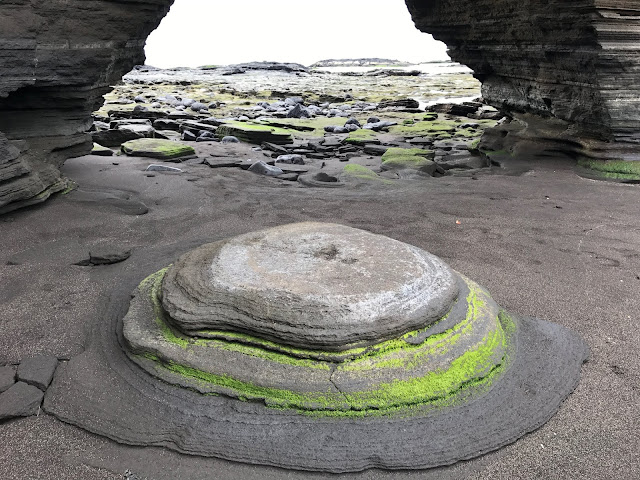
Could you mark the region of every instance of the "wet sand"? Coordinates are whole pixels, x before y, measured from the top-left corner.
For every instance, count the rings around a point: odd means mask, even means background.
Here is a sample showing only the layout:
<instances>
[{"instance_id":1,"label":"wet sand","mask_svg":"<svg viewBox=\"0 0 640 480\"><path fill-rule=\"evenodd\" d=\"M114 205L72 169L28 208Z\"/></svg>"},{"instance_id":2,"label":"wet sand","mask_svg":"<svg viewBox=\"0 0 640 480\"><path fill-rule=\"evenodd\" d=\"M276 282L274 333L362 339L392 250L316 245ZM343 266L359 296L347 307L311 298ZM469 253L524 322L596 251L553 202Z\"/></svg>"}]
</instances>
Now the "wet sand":
<instances>
[{"instance_id":1,"label":"wet sand","mask_svg":"<svg viewBox=\"0 0 640 480\"><path fill-rule=\"evenodd\" d=\"M578 178L571 164L562 160L531 161L531 169L520 176L497 170L474 177L449 177L356 185L339 189L319 189L256 175L239 169L213 169L199 165L183 165L185 173L146 175L147 159L86 156L68 161L63 172L80 186L77 190L37 207L0 217L0 274L3 286L0 292L0 364L15 363L32 354L51 354L63 359L75 358L91 345L112 294L126 282L138 281L196 245L266 227L304 220L338 222L411 243L443 258L450 266L488 288L495 300L507 310L557 322L580 333L591 347L591 360L583 366L582 383L545 427L496 452L443 469L413 472L368 471L343 477L360 479L635 478L640 470L640 345L637 326L640 308L640 187ZM123 446L64 423L43 411L40 416L0 423L0 473L3 478L121 478L126 470L148 479L260 478L289 479L326 478L327 474L309 474L177 454L166 449ZM120 264L96 267L77 266L93 248L105 245L113 250L133 250L130 258Z\"/></svg>"}]
</instances>

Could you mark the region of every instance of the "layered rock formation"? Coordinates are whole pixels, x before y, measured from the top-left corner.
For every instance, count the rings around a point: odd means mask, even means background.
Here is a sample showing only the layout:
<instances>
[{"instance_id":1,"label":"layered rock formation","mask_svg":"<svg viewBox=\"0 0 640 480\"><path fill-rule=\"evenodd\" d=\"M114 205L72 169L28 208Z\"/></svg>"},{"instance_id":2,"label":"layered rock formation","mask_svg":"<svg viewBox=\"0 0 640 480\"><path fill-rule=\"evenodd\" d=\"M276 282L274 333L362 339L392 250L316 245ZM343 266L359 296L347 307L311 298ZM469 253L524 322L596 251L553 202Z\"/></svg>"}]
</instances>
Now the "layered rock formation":
<instances>
[{"instance_id":1,"label":"layered rock formation","mask_svg":"<svg viewBox=\"0 0 640 480\"><path fill-rule=\"evenodd\" d=\"M102 104L102 96L136 64L144 62L144 45L146 38L168 11L173 0L130 0L126 1L104 0L13 0L0 5L0 73L2 80L0 84L0 213L44 200L52 193L66 188L58 169L67 158L90 152L92 144L86 132L91 125L91 112Z\"/></svg>"},{"instance_id":2,"label":"layered rock formation","mask_svg":"<svg viewBox=\"0 0 640 480\"><path fill-rule=\"evenodd\" d=\"M488 103L517 117L532 130L519 135L561 141L563 150L592 159L640 160L640 6L637 2L604 0L533 0L525 2L513 0L479 0L472 2L456 0L405 0L417 28L446 43L451 57L473 69L477 78L483 82L483 96ZM561 122L546 122L540 120L553 116Z\"/></svg>"},{"instance_id":3,"label":"layered rock formation","mask_svg":"<svg viewBox=\"0 0 640 480\"><path fill-rule=\"evenodd\" d=\"M449 268L442 260L417 247L390 238L341 225L306 222L270 228L200 246L139 283L131 297L126 287L113 297L109 312L99 319L95 342L60 370L46 394L44 410L62 420L126 444L162 446L192 455L217 457L254 464L342 473L372 468L415 469L446 465L496 449L545 423L576 386L588 349L579 336L556 324L512 315L501 309L485 289ZM131 268L123 286L138 283L141 269Z\"/></svg>"}]
</instances>

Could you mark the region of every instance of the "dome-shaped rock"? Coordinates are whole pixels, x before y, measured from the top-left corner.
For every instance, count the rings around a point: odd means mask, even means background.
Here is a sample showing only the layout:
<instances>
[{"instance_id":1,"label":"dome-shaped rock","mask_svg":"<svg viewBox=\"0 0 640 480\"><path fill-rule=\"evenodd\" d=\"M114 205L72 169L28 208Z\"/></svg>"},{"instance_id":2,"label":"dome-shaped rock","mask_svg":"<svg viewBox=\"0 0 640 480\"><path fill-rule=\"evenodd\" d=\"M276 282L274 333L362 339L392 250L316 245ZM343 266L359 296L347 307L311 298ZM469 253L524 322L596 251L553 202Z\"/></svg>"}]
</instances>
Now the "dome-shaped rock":
<instances>
[{"instance_id":1,"label":"dome-shaped rock","mask_svg":"<svg viewBox=\"0 0 640 480\"><path fill-rule=\"evenodd\" d=\"M163 445L182 452L291 468L337 472L357 471L374 466L395 469L429 468L477 456L511 442L546 422L577 384L581 365L589 353L582 339L557 324L507 314L481 286L450 269L438 258L416 247L364 231L333 224L301 223L264 230L202 246L182 256L172 265L147 277L137 288L122 323L121 337L127 355L137 366L119 367L119 386L109 391L107 406L74 422L125 443Z\"/></svg>"}]
</instances>

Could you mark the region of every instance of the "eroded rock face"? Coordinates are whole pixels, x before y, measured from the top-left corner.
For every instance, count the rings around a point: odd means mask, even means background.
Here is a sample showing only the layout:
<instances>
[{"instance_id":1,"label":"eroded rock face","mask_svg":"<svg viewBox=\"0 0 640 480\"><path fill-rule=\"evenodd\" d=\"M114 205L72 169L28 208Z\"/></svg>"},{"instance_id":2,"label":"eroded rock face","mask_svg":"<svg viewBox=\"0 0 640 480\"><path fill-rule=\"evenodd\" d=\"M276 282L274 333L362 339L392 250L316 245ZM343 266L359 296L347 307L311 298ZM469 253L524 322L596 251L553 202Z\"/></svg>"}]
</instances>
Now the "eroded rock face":
<instances>
[{"instance_id":1,"label":"eroded rock face","mask_svg":"<svg viewBox=\"0 0 640 480\"><path fill-rule=\"evenodd\" d=\"M512 135L513 139L549 138L561 141L561 148L587 159L639 160L640 128L640 84L637 79L640 68L640 6L631 1L589 0L534 0L529 2L484 0L465 2L458 0L406 1L418 28L447 43L452 58L471 67L483 84L483 95L489 103L518 117L526 113L534 116L520 117L526 129ZM159 24L174 0L14 0L0 4L0 174L0 213L36 203L65 188L58 169L66 158L88 153L92 145L86 132L91 122L90 113L100 105L103 95L133 66L144 62L143 45L149 33ZM540 120L553 116L559 121L548 123Z\"/></svg>"},{"instance_id":2,"label":"eroded rock face","mask_svg":"<svg viewBox=\"0 0 640 480\"><path fill-rule=\"evenodd\" d=\"M472 2L456 0L405 0L417 28L446 43L451 57L473 69L477 78L483 82L483 97L490 104L517 117L526 113L535 115L521 119L525 125L532 125L533 134L563 140L565 149L596 159L640 160L638 149L640 142L640 80L640 6L637 2L601 0L536 0L525 2L513 0L480 0ZM541 118L554 117L565 122L553 122L541 128Z\"/></svg>"},{"instance_id":3,"label":"eroded rock face","mask_svg":"<svg viewBox=\"0 0 640 480\"><path fill-rule=\"evenodd\" d=\"M144 45L146 38L166 14L173 0L134 0L124 1L72 0L14 0L0 5L0 75L2 79L0 83L0 213L44 200L52 193L65 188L58 169L67 158L89 153L92 146L90 137L85 133L91 125L91 112L102 104L102 96L136 64L144 62Z\"/></svg>"}]
</instances>

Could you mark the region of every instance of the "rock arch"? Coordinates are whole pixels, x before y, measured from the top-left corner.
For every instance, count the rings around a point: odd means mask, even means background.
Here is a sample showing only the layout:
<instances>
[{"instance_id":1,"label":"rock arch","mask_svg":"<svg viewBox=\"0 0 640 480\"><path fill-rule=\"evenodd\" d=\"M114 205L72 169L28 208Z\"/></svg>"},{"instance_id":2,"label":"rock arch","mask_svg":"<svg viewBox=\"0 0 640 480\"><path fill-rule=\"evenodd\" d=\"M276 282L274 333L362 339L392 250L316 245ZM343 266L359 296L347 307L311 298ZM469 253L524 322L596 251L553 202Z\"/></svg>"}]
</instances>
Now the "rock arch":
<instances>
[{"instance_id":1,"label":"rock arch","mask_svg":"<svg viewBox=\"0 0 640 480\"><path fill-rule=\"evenodd\" d=\"M525 120L537 134L568 141L572 152L597 159L640 160L640 82L640 4L623 0L474 0L405 0L417 27L448 44L452 58L473 68L483 85L484 98L490 103ZM136 64L143 63L145 39L167 13L174 0L14 0L0 5L0 213L45 200L50 194L66 188L58 169L67 157L88 153L91 143L85 132L92 112L102 101L102 95ZM555 117L561 121L544 123L540 119Z\"/></svg>"}]
</instances>

